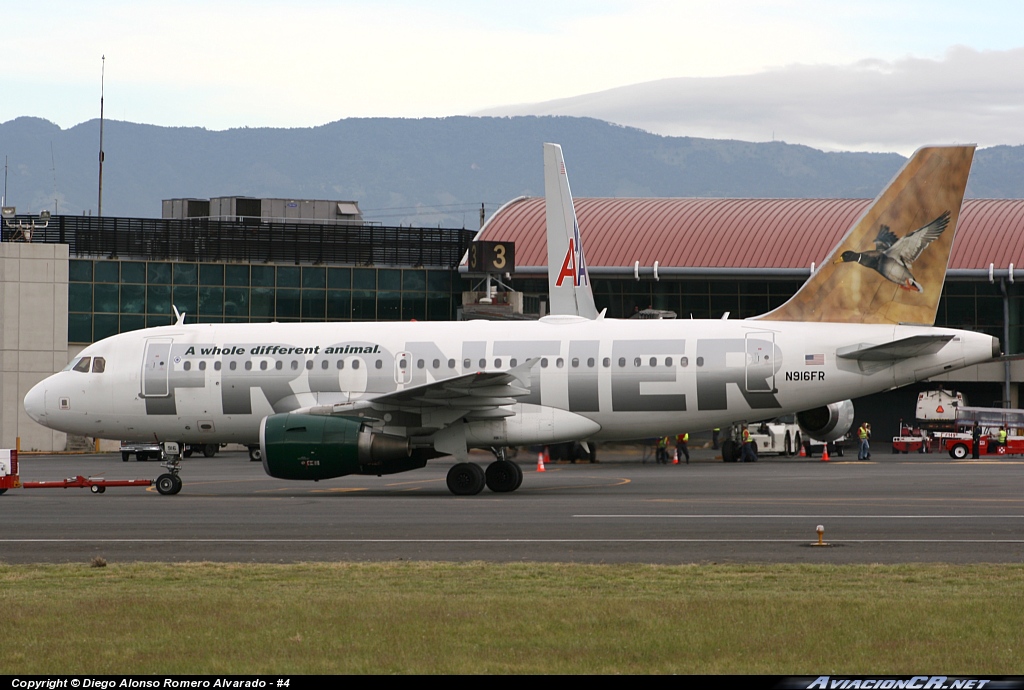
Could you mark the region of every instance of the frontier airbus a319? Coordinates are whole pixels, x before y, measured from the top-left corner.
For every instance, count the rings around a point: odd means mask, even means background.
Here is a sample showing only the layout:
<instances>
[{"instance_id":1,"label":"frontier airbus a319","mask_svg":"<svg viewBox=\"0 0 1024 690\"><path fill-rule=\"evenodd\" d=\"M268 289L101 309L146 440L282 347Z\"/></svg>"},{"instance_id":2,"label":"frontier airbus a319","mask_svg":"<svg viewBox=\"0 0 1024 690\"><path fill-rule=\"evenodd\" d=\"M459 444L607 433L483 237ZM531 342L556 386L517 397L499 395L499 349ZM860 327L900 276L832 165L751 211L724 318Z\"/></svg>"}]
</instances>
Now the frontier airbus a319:
<instances>
[{"instance_id":1,"label":"frontier airbus a319","mask_svg":"<svg viewBox=\"0 0 1024 690\"><path fill-rule=\"evenodd\" d=\"M95 437L185 443L236 442L259 447L266 473L282 479L323 480L350 474L385 475L423 467L431 458L450 454L458 460L446 477L451 492L464 495L517 490L523 472L501 452L502 447L562 442L638 439L799 412L807 435L833 440L850 428L853 398L886 390L999 356L999 341L985 334L932 327L975 147L930 147L919 149L800 290L780 308L759 317L741 320L612 320L596 310L560 146L544 144L545 184L551 314L535 322L224 324L178 324L120 334L88 346L65 369L36 385L24 399L29 417L52 429ZM182 486L176 463L156 483L161 493L177 493ZM485 469L468 460L470 448L494 448L498 458Z\"/></svg>"}]
</instances>

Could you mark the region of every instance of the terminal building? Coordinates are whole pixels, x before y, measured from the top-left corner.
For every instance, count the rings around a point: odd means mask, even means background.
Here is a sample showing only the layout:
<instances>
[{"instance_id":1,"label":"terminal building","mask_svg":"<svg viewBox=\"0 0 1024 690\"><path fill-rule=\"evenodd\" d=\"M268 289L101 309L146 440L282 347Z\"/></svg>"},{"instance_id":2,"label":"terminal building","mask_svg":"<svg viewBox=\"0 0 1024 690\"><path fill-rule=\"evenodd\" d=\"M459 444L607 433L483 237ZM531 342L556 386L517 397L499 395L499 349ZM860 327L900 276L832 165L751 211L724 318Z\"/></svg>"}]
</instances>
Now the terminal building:
<instances>
[{"instance_id":1,"label":"terminal building","mask_svg":"<svg viewBox=\"0 0 1024 690\"><path fill-rule=\"evenodd\" d=\"M364 223L355 202L224 198L166 200L161 219L67 216L6 218L0 245L4 402L0 415L0 446L44 450L63 450L68 439L27 419L20 402L37 381L60 369L87 344L117 333L173 323L173 307L188 314L187 322L254 322L444 320L486 314L479 303L494 301L460 265L473 238L515 244L515 273L500 280L514 291L504 318L536 318L547 311L545 219L543 198L517 198L500 208L480 230L388 227ZM630 318L641 312L692 318L745 318L766 312L788 300L870 204L870 200L818 199L579 199L575 202L597 306L613 318ZM985 332L1000 338L1006 353L1021 353L1023 303L1014 268L1024 263L1024 200L966 200L935 324ZM899 419L913 419L917 391L937 385L963 392L972 406L1019 405L1024 365L1017 361L982 365L948 374L943 379L855 401L858 417L871 422L878 442L895 432Z\"/></svg>"}]
</instances>

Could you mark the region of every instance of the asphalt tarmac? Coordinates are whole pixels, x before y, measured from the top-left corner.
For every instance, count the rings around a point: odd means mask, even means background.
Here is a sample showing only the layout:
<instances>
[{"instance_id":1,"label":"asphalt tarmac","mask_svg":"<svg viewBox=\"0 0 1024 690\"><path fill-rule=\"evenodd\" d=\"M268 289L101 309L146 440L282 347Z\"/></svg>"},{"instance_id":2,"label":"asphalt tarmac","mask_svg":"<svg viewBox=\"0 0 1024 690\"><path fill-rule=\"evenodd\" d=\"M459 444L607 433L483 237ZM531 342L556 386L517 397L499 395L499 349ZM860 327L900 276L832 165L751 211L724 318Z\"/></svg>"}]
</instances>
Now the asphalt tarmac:
<instances>
[{"instance_id":1,"label":"asphalt tarmac","mask_svg":"<svg viewBox=\"0 0 1024 690\"><path fill-rule=\"evenodd\" d=\"M0 498L0 563L86 562L99 555L109 561L209 561L262 562L400 560L694 563L784 563L1023 562L1024 554L1024 460L1013 458L955 462L946 455L896 455L876 453L871 461L767 458L752 464L721 463L711 450L693 450L694 463L675 466L641 462L639 450L602 451L600 464L549 464L545 473L536 472L536 458L524 453L518 458L526 477L517 493L450 496L444 480L452 459L433 460L426 469L384 477L349 477L317 483L276 481L242 452L223 453L214 458L193 458L183 462L184 489L176 496L161 496L152 488L111 488L99 496L86 489L12 489ZM80 474L116 479L155 478L163 471L157 462L123 463L118 454L73 456L21 456L21 476L24 481L57 480ZM817 525L823 525L825 546L815 546ZM491 456L473 454L484 465Z\"/></svg>"}]
</instances>

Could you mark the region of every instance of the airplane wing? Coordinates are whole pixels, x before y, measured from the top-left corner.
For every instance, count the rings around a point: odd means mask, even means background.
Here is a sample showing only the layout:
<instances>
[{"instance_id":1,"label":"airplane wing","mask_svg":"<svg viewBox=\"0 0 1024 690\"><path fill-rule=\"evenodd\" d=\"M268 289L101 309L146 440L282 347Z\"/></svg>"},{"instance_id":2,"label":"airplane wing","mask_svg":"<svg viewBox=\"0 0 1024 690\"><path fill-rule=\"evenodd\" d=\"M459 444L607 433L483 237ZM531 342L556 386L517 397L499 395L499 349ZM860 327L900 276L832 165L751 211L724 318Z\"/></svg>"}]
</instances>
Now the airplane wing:
<instances>
[{"instance_id":1,"label":"airplane wing","mask_svg":"<svg viewBox=\"0 0 1024 690\"><path fill-rule=\"evenodd\" d=\"M528 372L541 358L533 358L507 371L477 372L431 382L347 403L314 406L294 412L324 415L349 416L357 414L361 417L380 420L389 419L389 423L405 427L408 435L421 434L444 427L459 419L474 421L511 417L515 414L507 408L517 403L517 399L530 393Z\"/></svg>"},{"instance_id":2,"label":"airplane wing","mask_svg":"<svg viewBox=\"0 0 1024 690\"><path fill-rule=\"evenodd\" d=\"M950 334L938 334L936 335L918 335L879 345L862 344L841 348L836 351L836 356L843 359L874 362L901 360L924 355L934 354L943 348L954 336Z\"/></svg>"}]
</instances>

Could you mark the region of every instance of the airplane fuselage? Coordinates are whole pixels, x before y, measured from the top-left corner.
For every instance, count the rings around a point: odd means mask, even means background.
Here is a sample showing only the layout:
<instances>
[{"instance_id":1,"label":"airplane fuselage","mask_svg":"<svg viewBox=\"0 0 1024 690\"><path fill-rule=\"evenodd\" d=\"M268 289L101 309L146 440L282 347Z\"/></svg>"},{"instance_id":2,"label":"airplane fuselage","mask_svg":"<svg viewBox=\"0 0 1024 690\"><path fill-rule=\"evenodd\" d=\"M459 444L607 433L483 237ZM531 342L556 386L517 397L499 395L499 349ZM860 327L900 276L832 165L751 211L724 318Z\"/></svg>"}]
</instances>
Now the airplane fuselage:
<instances>
[{"instance_id":1,"label":"airplane fuselage","mask_svg":"<svg viewBox=\"0 0 1024 690\"><path fill-rule=\"evenodd\" d=\"M742 420L760 420L878 392L991 358L999 344L988 335L930 327L725 320L590 320L577 317L549 317L538 322L243 324L177 325L118 335L85 348L69 367L38 384L25 399L26 411L43 425L73 434L135 440L258 443L260 422L270 415L325 406L357 409L358 401L475 372L504 372L529 363L527 392L513 400L491 401L514 413L466 422L466 439L469 446L514 445L584 439L625 440L710 428ZM937 353L886 362L866 362L838 357L845 346L881 344L928 333L953 336ZM414 444L429 445L431 430L453 424L464 412L394 410L373 419L376 430L413 438Z\"/></svg>"}]
</instances>

